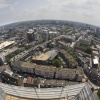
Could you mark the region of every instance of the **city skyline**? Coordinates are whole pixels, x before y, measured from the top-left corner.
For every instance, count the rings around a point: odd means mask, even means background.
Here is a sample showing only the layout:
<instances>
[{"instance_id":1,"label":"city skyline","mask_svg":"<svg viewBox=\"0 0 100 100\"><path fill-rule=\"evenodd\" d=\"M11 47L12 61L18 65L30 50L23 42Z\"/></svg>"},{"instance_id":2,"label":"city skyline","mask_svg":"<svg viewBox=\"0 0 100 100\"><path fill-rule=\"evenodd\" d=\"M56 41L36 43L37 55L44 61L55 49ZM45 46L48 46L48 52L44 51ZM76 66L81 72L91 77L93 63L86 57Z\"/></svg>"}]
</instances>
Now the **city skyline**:
<instances>
[{"instance_id":1,"label":"city skyline","mask_svg":"<svg viewBox=\"0 0 100 100\"><path fill-rule=\"evenodd\" d=\"M100 1L98 0L52 0L54 1L48 0L8 0L0 0L0 26L3 25L15 22L30 20L36 20L47 19L51 19L56 20L54 19L61 20L66 20L82 22L91 24L99 26L100 24L99 18L100 16L98 13L100 8Z\"/></svg>"}]
</instances>

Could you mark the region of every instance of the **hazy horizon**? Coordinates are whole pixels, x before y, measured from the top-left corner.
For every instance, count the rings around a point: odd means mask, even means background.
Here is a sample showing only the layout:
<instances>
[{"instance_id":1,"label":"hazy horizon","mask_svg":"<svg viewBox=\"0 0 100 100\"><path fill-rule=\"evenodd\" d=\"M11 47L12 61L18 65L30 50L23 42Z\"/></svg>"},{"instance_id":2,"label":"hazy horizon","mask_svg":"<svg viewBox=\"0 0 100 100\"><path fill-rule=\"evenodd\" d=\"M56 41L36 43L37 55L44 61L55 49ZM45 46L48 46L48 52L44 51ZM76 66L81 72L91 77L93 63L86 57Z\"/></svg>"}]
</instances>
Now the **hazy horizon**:
<instances>
[{"instance_id":1,"label":"hazy horizon","mask_svg":"<svg viewBox=\"0 0 100 100\"><path fill-rule=\"evenodd\" d=\"M0 26L16 22L31 20L48 20L65 20L79 22L86 23L94 25L100 26L100 19L99 21L100 15L98 14L100 7L100 1L98 0L51 0L53 1L49 0L0 0Z\"/></svg>"}]
</instances>

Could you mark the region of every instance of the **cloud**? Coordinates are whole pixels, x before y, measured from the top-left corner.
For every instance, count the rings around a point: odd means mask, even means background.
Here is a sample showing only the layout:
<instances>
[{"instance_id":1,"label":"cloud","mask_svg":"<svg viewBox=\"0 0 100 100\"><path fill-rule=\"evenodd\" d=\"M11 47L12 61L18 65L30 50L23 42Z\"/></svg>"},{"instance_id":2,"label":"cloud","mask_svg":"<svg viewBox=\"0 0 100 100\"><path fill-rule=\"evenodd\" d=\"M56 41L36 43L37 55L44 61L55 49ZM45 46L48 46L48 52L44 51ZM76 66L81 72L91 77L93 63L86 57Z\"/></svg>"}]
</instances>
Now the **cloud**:
<instances>
[{"instance_id":1,"label":"cloud","mask_svg":"<svg viewBox=\"0 0 100 100\"><path fill-rule=\"evenodd\" d=\"M0 0L0 8L2 12L2 15L6 15L5 17L0 19L1 22L9 20L9 22L25 20L44 19L57 19L77 21L89 23L97 25L100 25L100 21L99 20L100 16L99 12L100 6L100 0L29 0ZM4 10L2 9L5 8Z\"/></svg>"},{"instance_id":2,"label":"cloud","mask_svg":"<svg viewBox=\"0 0 100 100\"><path fill-rule=\"evenodd\" d=\"M0 9L2 9L8 7L10 5L5 1L7 0L0 0Z\"/></svg>"}]
</instances>

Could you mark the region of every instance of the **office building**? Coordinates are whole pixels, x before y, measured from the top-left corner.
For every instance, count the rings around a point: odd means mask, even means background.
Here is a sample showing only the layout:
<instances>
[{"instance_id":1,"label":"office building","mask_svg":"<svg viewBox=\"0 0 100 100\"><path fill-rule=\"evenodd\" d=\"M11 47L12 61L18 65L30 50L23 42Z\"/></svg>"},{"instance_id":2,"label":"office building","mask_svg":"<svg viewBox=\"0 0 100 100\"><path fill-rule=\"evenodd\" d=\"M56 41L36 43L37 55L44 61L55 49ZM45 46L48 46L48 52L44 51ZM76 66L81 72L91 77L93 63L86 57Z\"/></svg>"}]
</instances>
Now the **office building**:
<instances>
[{"instance_id":1,"label":"office building","mask_svg":"<svg viewBox=\"0 0 100 100\"><path fill-rule=\"evenodd\" d=\"M31 29L29 29L27 33L27 41L29 42L33 42L35 40L34 37L34 31Z\"/></svg>"}]
</instances>

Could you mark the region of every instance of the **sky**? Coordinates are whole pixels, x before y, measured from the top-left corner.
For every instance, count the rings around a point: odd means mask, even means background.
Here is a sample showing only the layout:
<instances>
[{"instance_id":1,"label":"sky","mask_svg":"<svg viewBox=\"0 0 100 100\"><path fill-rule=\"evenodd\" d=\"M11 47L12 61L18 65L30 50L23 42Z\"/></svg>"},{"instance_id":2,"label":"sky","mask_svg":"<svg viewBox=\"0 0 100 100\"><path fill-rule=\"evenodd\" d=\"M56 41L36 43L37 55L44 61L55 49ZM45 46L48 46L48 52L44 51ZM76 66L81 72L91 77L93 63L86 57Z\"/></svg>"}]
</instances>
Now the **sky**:
<instances>
[{"instance_id":1,"label":"sky","mask_svg":"<svg viewBox=\"0 0 100 100\"><path fill-rule=\"evenodd\" d=\"M91 24L95 25L100 26L100 0L0 0L0 25L3 25L15 22L31 20L51 19L56 20L54 19L61 20L66 20L82 22Z\"/></svg>"}]
</instances>

